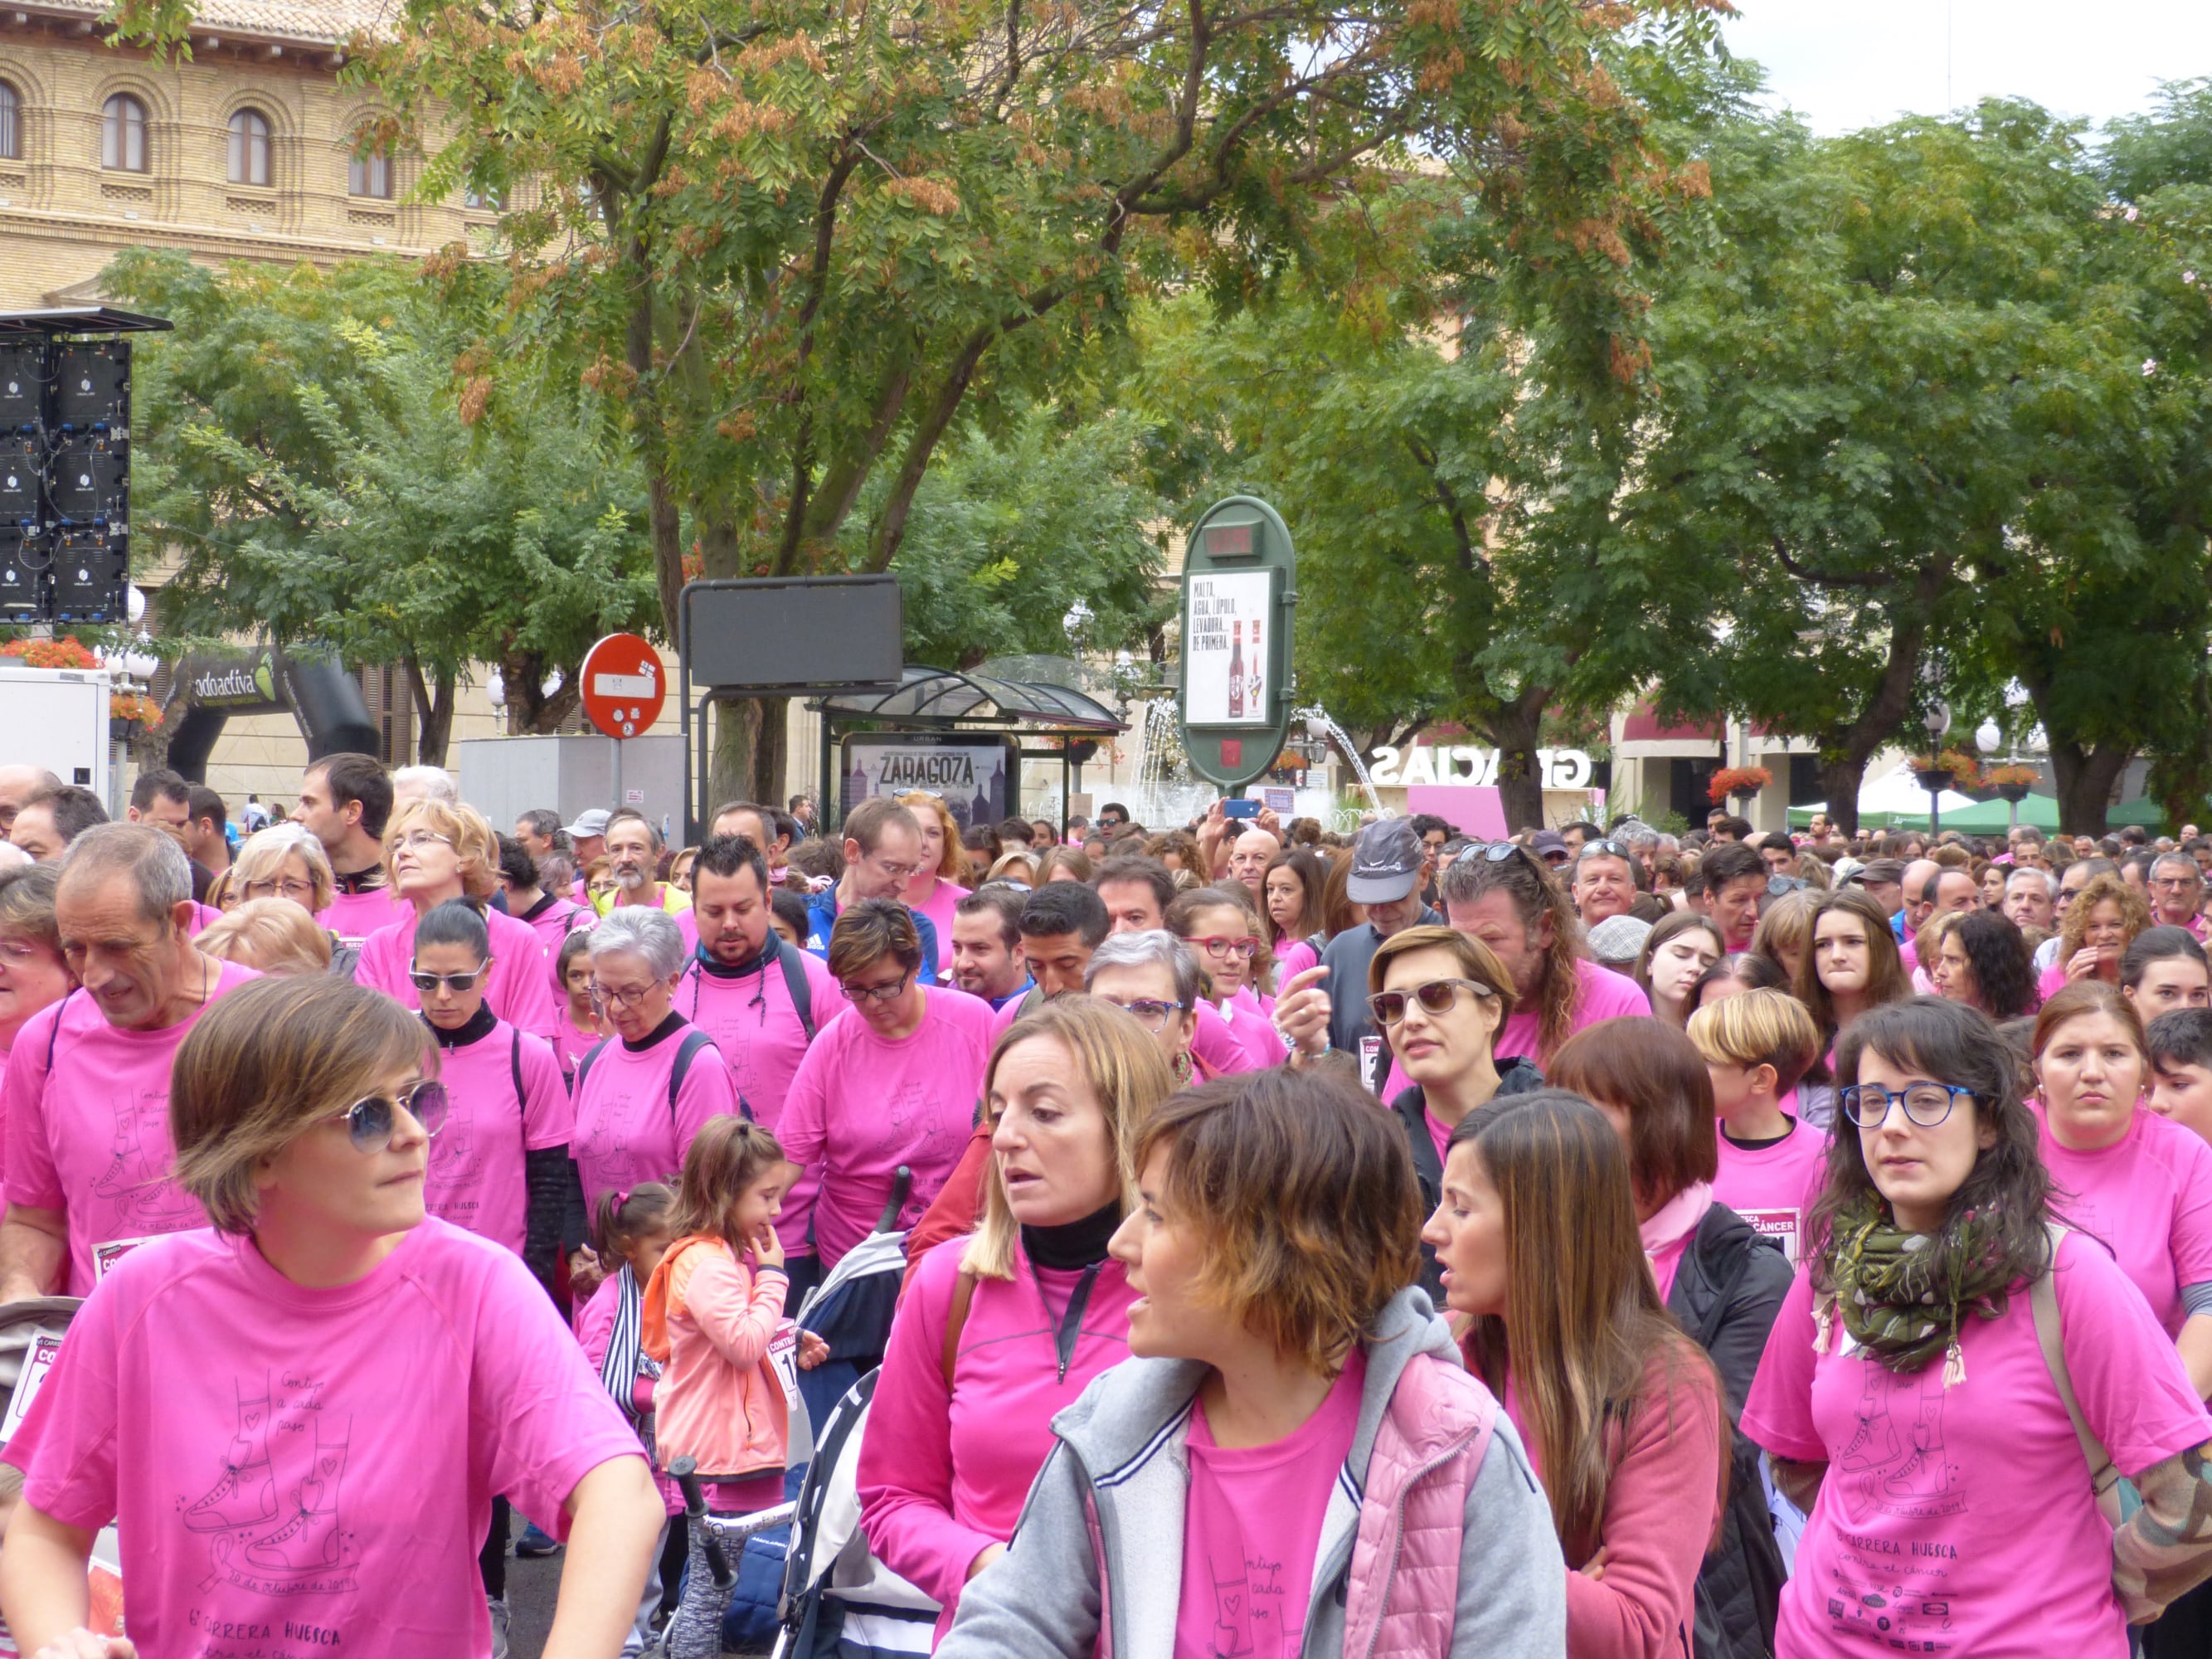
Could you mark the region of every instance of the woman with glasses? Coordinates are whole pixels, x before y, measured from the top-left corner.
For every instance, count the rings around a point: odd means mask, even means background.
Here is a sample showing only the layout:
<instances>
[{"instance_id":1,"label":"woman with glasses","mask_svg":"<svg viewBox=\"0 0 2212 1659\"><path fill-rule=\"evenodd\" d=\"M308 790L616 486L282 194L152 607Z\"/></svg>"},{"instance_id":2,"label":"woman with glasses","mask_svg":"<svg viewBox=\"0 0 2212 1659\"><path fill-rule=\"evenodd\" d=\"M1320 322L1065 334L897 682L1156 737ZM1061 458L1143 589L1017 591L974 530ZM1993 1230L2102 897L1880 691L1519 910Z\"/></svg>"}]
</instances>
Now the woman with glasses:
<instances>
[{"instance_id":1,"label":"woman with glasses","mask_svg":"<svg viewBox=\"0 0 2212 1659\"><path fill-rule=\"evenodd\" d=\"M76 981L63 957L53 903L59 878L58 865L44 865L0 872L0 1065L4 1065L19 1030L34 1014L58 1001L76 988Z\"/></svg>"},{"instance_id":2,"label":"woman with glasses","mask_svg":"<svg viewBox=\"0 0 2212 1659\"><path fill-rule=\"evenodd\" d=\"M1631 976L1650 998L1653 1016L1679 1028L1687 1024L1694 989L1724 954L1724 942L1717 926L1699 912L1677 911L1662 919L1646 938Z\"/></svg>"},{"instance_id":3,"label":"woman with glasses","mask_svg":"<svg viewBox=\"0 0 2212 1659\"><path fill-rule=\"evenodd\" d=\"M586 934L592 1004L613 1033L582 1058L576 1071L570 1148L586 1204L595 1207L601 1195L656 1180L674 1186L691 1139L712 1116L739 1115L727 1067L710 1039L675 1010L672 999L686 957L682 933L675 919L651 906L617 906ZM572 1272L596 1279L597 1267L587 1249L572 1257Z\"/></svg>"},{"instance_id":4,"label":"woman with glasses","mask_svg":"<svg viewBox=\"0 0 2212 1659\"><path fill-rule=\"evenodd\" d=\"M550 1041L556 1028L556 1014L538 934L530 926L489 906L501 879L497 842L489 824L472 808L416 799L395 808L382 842L388 884L405 909L401 921L372 933L363 944L353 975L356 982L383 991L412 1011L421 1006L410 978L414 935L422 918L442 903L464 899L484 915L491 952L485 997L494 1012L516 1027Z\"/></svg>"},{"instance_id":5,"label":"woman with glasses","mask_svg":"<svg viewBox=\"0 0 2212 1659\"><path fill-rule=\"evenodd\" d=\"M1809 1516L1783 1598L1777 1652L1858 1656L1875 1647L2024 1659L2054 1654L2121 1659L2130 1651L2127 1623L2148 1619L2204 1571L2212 1506L2203 1455L2212 1424L2159 1321L2096 1238L2052 1228L2052 1179L2038 1154L2037 1119L2021 1099L2018 1057L1986 1017L1963 1005L1923 997L1871 1010L1846 1032L1838 1051L1839 1110L1826 1188L1809 1217L1805 1252L1764 1356L1741 1425L1770 1455L1776 1482ZM2098 1502L2116 1472L2136 1482L2145 1507L2116 1528Z\"/></svg>"},{"instance_id":6,"label":"woman with glasses","mask_svg":"<svg viewBox=\"0 0 2212 1659\"><path fill-rule=\"evenodd\" d=\"M1128 1310L1136 1295L1106 1249L1133 1196L1123 1151L1133 1131L1173 1091L1173 1079L1150 1036L1098 1000L1073 996L1044 1005L1000 1037L983 1083L991 1146L975 1235L947 1241L922 1255L893 1324L857 1476L862 1522L875 1557L942 1604L939 1632L950 1625L965 1584L1004 1553L1029 1492L1053 1444L1052 1418L1081 1395L1095 1376L1127 1358Z\"/></svg>"},{"instance_id":7,"label":"woman with glasses","mask_svg":"<svg viewBox=\"0 0 2212 1659\"><path fill-rule=\"evenodd\" d=\"M1213 1074L1192 1050L1205 977L1196 952L1188 943L1160 928L1109 935L1092 954L1085 969L1085 991L1130 1013L1155 1042L1178 1085L1208 1080Z\"/></svg>"},{"instance_id":8,"label":"woman with glasses","mask_svg":"<svg viewBox=\"0 0 2212 1659\"><path fill-rule=\"evenodd\" d=\"M232 862L228 908L257 899L276 898L287 900L316 915L331 904L335 883L326 852L319 842L300 825L287 823L267 828L248 837Z\"/></svg>"},{"instance_id":9,"label":"woman with glasses","mask_svg":"<svg viewBox=\"0 0 2212 1659\"><path fill-rule=\"evenodd\" d=\"M1224 1036L1246 1063L1213 1046L1206 1047L1209 1066L1215 1073L1281 1064L1286 1051L1272 1023L1274 997L1260 994L1255 982L1267 964L1261 957L1265 949L1262 926L1241 882L1233 895L1226 885L1208 886L1179 895L1169 904L1164 919L1167 930L1190 944L1206 975L1206 999L1220 1017L1221 1029L1212 1038L1216 1045ZM1205 1045L1207 1035L1201 1030L1196 1040Z\"/></svg>"},{"instance_id":10,"label":"woman with glasses","mask_svg":"<svg viewBox=\"0 0 2212 1659\"><path fill-rule=\"evenodd\" d=\"M1497 1034L1515 1007L1511 978L1488 947L1449 927L1419 924L1382 940L1370 959L1368 973L1370 1011L1407 1085L1386 1102L1404 1126L1425 1215L1440 1201L1446 1143L1460 1123L1492 1100L1541 1088L1545 1079L1531 1060L1494 1054ZM1442 1291L1433 1246L1423 1240L1421 1283L1441 1304Z\"/></svg>"},{"instance_id":11,"label":"woman with glasses","mask_svg":"<svg viewBox=\"0 0 2212 1659\"><path fill-rule=\"evenodd\" d=\"M639 1446L548 1299L513 1255L424 1214L424 1167L446 1105L419 1023L386 998L340 980L258 980L211 1004L178 1051L169 1104L179 1182L205 1206L212 1227L152 1240L112 1267L70 1328L58 1362L4 1455L24 1475L25 1496L0 1557L0 1609L24 1653L125 1655L132 1644L88 1632L87 1555L98 1528L118 1522L136 1652L331 1651L372 1659L491 1653L493 1635L475 1559L500 1492L571 1542L548 1651L612 1658L629 1629L663 1513Z\"/></svg>"},{"instance_id":12,"label":"woman with glasses","mask_svg":"<svg viewBox=\"0 0 2212 1659\"><path fill-rule=\"evenodd\" d=\"M2129 945L2151 925L2150 909L2142 892L2114 873L2094 876L2074 897L2060 924L2059 942L2049 968L2041 975L2037 989L2046 1000L2068 985L2094 978L2116 986L2120 981L2123 962Z\"/></svg>"},{"instance_id":13,"label":"woman with glasses","mask_svg":"<svg viewBox=\"0 0 2212 1659\"><path fill-rule=\"evenodd\" d=\"M2042 1159L2061 1195L2052 1200L2061 1219L2089 1233L2106 1245L2175 1343L2201 1398L2212 1393L2212 1146L2150 1107L2147 1097L2154 1079L2143 1030L2132 1004L2101 981L2069 986L2046 1003L2036 1018L2033 1043L2036 1110Z\"/></svg>"},{"instance_id":14,"label":"woman with glasses","mask_svg":"<svg viewBox=\"0 0 2212 1659\"><path fill-rule=\"evenodd\" d=\"M792 1255L815 1255L824 1273L875 1226L891 1195L896 1167L908 1166L912 1182L898 1224L908 1227L927 1210L956 1165L970 1136L996 1014L988 1001L953 988L923 982L921 940L908 907L895 899L867 899L841 911L830 933L828 963L850 1006L825 1019L793 1077L776 1130L788 1158L804 1170L785 1200L778 1231Z\"/></svg>"}]
</instances>

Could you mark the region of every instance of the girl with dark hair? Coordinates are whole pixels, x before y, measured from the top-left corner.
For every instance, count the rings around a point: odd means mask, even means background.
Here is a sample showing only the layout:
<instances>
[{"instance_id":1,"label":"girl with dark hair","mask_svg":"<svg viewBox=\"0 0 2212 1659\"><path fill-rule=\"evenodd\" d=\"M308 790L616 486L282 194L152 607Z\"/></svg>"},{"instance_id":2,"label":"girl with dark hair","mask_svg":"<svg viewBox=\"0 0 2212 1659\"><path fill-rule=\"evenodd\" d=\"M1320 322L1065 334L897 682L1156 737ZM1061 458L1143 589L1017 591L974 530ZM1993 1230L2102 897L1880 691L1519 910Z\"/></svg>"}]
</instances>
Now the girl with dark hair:
<instances>
[{"instance_id":1,"label":"girl with dark hair","mask_svg":"<svg viewBox=\"0 0 2212 1659\"><path fill-rule=\"evenodd\" d=\"M1877 902L1862 889L1847 887L1822 895L1812 918L1810 946L1794 981L1793 992L1822 1028L1826 1048L1832 1051L1838 1038L1866 1011L1911 997L1912 988L1888 920Z\"/></svg>"},{"instance_id":2,"label":"girl with dark hair","mask_svg":"<svg viewBox=\"0 0 2212 1659\"><path fill-rule=\"evenodd\" d=\"M2208 986L2212 984L2203 946L2185 927L2154 927L2139 934L2129 946L2122 961L2120 981L2122 990L2145 1026L2161 1015L2184 1008L2204 1008L2208 1002Z\"/></svg>"},{"instance_id":3,"label":"girl with dark hair","mask_svg":"<svg viewBox=\"0 0 2212 1659\"><path fill-rule=\"evenodd\" d=\"M1205 997L1219 1018L1219 1030L1208 1031L1211 1022L1201 1014L1194 1051L1216 1075L1282 1064L1285 1057L1285 1044L1271 1022L1275 999L1257 988L1266 963L1263 925L1243 884L1231 880L1177 895L1165 910L1164 927L1196 951L1208 983Z\"/></svg>"},{"instance_id":4,"label":"girl with dark hair","mask_svg":"<svg viewBox=\"0 0 2212 1659\"><path fill-rule=\"evenodd\" d=\"M1654 1017L1680 1027L1686 1024L1691 1011L1691 994L1725 954L1719 927L1708 917L1693 911L1677 911L1663 918L1650 931L1631 975L1650 998Z\"/></svg>"},{"instance_id":5,"label":"girl with dark hair","mask_svg":"<svg viewBox=\"0 0 2212 1659\"><path fill-rule=\"evenodd\" d=\"M564 1079L572 1087L578 1063L611 1033L593 998L589 928L580 928L566 934L558 948L554 969L560 1009L552 1044Z\"/></svg>"},{"instance_id":6,"label":"girl with dark hair","mask_svg":"<svg viewBox=\"0 0 2212 1659\"><path fill-rule=\"evenodd\" d=\"M1318 963L1320 948L1328 939L1325 902L1329 866L1310 848L1294 846L1276 854L1267 866L1263 879L1265 936L1274 958L1278 986Z\"/></svg>"},{"instance_id":7,"label":"girl with dark hair","mask_svg":"<svg viewBox=\"0 0 2212 1659\"><path fill-rule=\"evenodd\" d=\"M1807 1252L1773 1329L1742 1427L1771 1454L1777 1485L1810 1515L1783 1599L1778 1652L1860 1656L1872 1645L1936 1646L1982 1659L2124 1659L2129 1620L2147 1620L2212 1566L2212 1425L2169 1339L2124 1273L2093 1238L2051 1229L2051 1179L2038 1154L2036 1118L2021 1100L2019 1061L1988 1018L1963 1005L1923 997L1869 1011L1838 1045L1839 1115L1826 1188L1808 1222ZM2116 1469L2139 1486L2145 1506L2115 1531L2098 1500ZM2093 1436L2114 1468L2098 1470L2084 1443Z\"/></svg>"},{"instance_id":8,"label":"girl with dark hair","mask_svg":"<svg viewBox=\"0 0 2212 1659\"><path fill-rule=\"evenodd\" d=\"M1052 1421L1056 1439L1006 1555L968 1584L939 1659L1088 1659L1096 1653L1365 1656L1376 1651L1527 1659L1561 1653L1564 1613L1559 1559L1520 1437L1486 1389L1460 1367L1448 1332L1411 1279L1421 1220L1402 1133L1362 1091L1323 1075L1272 1067L1185 1091L1153 1112L1133 1139L1139 1201L1110 1245L1133 1289L1128 1361L1103 1373Z\"/></svg>"},{"instance_id":9,"label":"girl with dark hair","mask_svg":"<svg viewBox=\"0 0 2212 1659\"><path fill-rule=\"evenodd\" d=\"M1723 956L1698 977L1686 1001L1687 1012L1692 1014L1721 999L1748 990L1771 988L1790 991L1790 984L1772 959L1745 951Z\"/></svg>"},{"instance_id":10,"label":"girl with dark hair","mask_svg":"<svg viewBox=\"0 0 2212 1659\"><path fill-rule=\"evenodd\" d=\"M2033 1013L2039 1001L2030 951L2017 926L1999 911L1984 909L1962 913L1943 930L1930 972L1941 995L1975 1007L1998 1023Z\"/></svg>"},{"instance_id":11,"label":"girl with dark hair","mask_svg":"<svg viewBox=\"0 0 2212 1659\"><path fill-rule=\"evenodd\" d=\"M2178 1346L2201 1397L2212 1394L2212 1149L2186 1128L2150 1109L2146 1097L2154 1080L2148 1046L2133 1005L2102 981L2087 980L2065 988L2045 1004L2034 1025L2033 1059L2042 1159L2063 1196L2054 1201L2062 1217L2105 1243Z\"/></svg>"},{"instance_id":12,"label":"girl with dark hair","mask_svg":"<svg viewBox=\"0 0 2212 1659\"><path fill-rule=\"evenodd\" d=\"M1557 1539L1568 1566L1566 1651L1571 1659L1689 1654L1698 1571L1720 1520L1723 1481L1721 1389L1712 1368L1662 1307L1638 1238L1629 1155L1606 1115L1574 1093L1548 1087L1500 1102L1463 1121L1450 1138L1442 1201L1423 1232L1437 1253L1449 1308L1470 1320L1462 1343L1469 1368L1502 1398L1543 1481Z\"/></svg>"}]
</instances>

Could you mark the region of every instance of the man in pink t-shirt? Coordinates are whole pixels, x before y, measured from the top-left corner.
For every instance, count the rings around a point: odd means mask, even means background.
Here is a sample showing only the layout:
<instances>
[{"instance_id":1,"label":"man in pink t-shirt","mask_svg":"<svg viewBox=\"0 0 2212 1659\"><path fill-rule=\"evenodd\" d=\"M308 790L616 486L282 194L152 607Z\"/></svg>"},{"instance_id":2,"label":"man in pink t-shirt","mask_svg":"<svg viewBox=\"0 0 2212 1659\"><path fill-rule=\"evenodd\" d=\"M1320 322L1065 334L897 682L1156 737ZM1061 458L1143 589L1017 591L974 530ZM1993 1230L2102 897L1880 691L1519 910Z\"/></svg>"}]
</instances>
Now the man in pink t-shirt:
<instances>
[{"instance_id":1,"label":"man in pink t-shirt","mask_svg":"<svg viewBox=\"0 0 2212 1659\"><path fill-rule=\"evenodd\" d=\"M5 1221L0 1223L0 1304L59 1292L84 1297L113 1261L148 1238L205 1224L204 1212L168 1177L173 1157L167 1114L171 1061L193 1023L215 998L257 975L252 969L211 958L192 945L190 864L174 838L149 824L106 824L82 833L64 860L55 910L64 951L83 987L33 1018L19 1034L9 1061Z\"/></svg>"},{"instance_id":2,"label":"man in pink t-shirt","mask_svg":"<svg viewBox=\"0 0 2212 1659\"><path fill-rule=\"evenodd\" d=\"M817 1255L825 1272L875 1227L893 1190L894 1171L903 1164L913 1179L898 1224L908 1227L929 1206L969 1140L993 1036L994 1012L987 1002L957 990L922 983L921 944L908 910L896 900L865 900L840 914L830 938L830 967L851 1006L829 1023L797 1069L778 1131L787 1158L805 1170L786 1199L779 1229L788 1250Z\"/></svg>"},{"instance_id":3,"label":"man in pink t-shirt","mask_svg":"<svg viewBox=\"0 0 2212 1659\"><path fill-rule=\"evenodd\" d=\"M321 842L334 872L335 891L331 902L316 919L345 944L357 945L375 932L400 921L408 908L390 888L383 866L381 839L392 806L392 786L382 766L369 757L345 752L311 764L304 773L293 818Z\"/></svg>"},{"instance_id":4,"label":"man in pink t-shirt","mask_svg":"<svg viewBox=\"0 0 2212 1659\"><path fill-rule=\"evenodd\" d=\"M1501 1025L1493 1044L1498 1056L1523 1058L1541 1069L1565 1038L1602 1018L1650 1014L1649 999L1632 980L1608 971L1581 954L1581 933L1568 897L1555 876L1523 849L1507 844L1507 857L1490 859L1496 848L1470 849L1445 869L1440 884L1450 927L1487 946L1512 975L1516 992L1516 1012ZM1567 975L1573 980L1565 1029L1544 1042L1542 1015L1553 985Z\"/></svg>"},{"instance_id":5,"label":"man in pink t-shirt","mask_svg":"<svg viewBox=\"0 0 2212 1659\"><path fill-rule=\"evenodd\" d=\"M2186 853L2177 851L2160 855L2148 872L2154 925L2184 927L2202 943L2207 936L2207 924L2201 912L2204 896L2203 880L2194 859Z\"/></svg>"},{"instance_id":6,"label":"man in pink t-shirt","mask_svg":"<svg viewBox=\"0 0 2212 1659\"><path fill-rule=\"evenodd\" d=\"M674 1008L714 1042L738 1098L755 1120L774 1131L781 1117L792 1080L816 1032L846 1006L824 962L781 940L769 927L772 915L764 860L750 839L718 835L704 843L693 868L695 915L702 933L678 983Z\"/></svg>"}]
</instances>

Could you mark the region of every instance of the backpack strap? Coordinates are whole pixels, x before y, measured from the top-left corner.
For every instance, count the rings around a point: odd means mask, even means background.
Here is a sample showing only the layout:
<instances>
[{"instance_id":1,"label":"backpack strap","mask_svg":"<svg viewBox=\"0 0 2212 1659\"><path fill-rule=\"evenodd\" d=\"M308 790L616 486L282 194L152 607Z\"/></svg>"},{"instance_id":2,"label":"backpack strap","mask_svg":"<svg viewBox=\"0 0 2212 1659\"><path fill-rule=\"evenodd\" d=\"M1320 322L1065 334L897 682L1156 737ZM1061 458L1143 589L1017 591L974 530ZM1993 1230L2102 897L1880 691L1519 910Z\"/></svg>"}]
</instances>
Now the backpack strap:
<instances>
[{"instance_id":1,"label":"backpack strap","mask_svg":"<svg viewBox=\"0 0 2212 1659\"><path fill-rule=\"evenodd\" d=\"M572 1081L571 1091L572 1097L580 1096L592 1063L608 1043L616 1039L605 1036L579 1060Z\"/></svg>"},{"instance_id":2,"label":"backpack strap","mask_svg":"<svg viewBox=\"0 0 2212 1659\"><path fill-rule=\"evenodd\" d=\"M712 1041L706 1032L695 1029L687 1031L682 1039L672 1066L668 1091L668 1101L672 1115L676 1111L679 1091L695 1057L702 1050L712 1046Z\"/></svg>"},{"instance_id":3,"label":"backpack strap","mask_svg":"<svg viewBox=\"0 0 2212 1659\"><path fill-rule=\"evenodd\" d=\"M2087 1423L2073 1386L2064 1351L2063 1325L2054 1285L2056 1259L2059 1244L2069 1230L2057 1222L2047 1222L2052 1252L2052 1267L2036 1279L2030 1290L2031 1311L2038 1341L2049 1372L2075 1433L2090 1474L2090 1483L2099 1510L2116 1531L2122 1522L2122 1504L2118 1487L2122 1478L2104 1445Z\"/></svg>"},{"instance_id":4,"label":"backpack strap","mask_svg":"<svg viewBox=\"0 0 2212 1659\"><path fill-rule=\"evenodd\" d=\"M778 957L787 993L807 1040L811 1044L817 1030L812 1015L811 983L805 971L801 951L777 935L776 941Z\"/></svg>"},{"instance_id":5,"label":"backpack strap","mask_svg":"<svg viewBox=\"0 0 2212 1659\"><path fill-rule=\"evenodd\" d=\"M519 1110L527 1112L526 1092L520 1064L520 1031L518 1027L511 1031L510 1071Z\"/></svg>"},{"instance_id":6,"label":"backpack strap","mask_svg":"<svg viewBox=\"0 0 2212 1659\"><path fill-rule=\"evenodd\" d=\"M957 1275L948 1311L941 1355L941 1370L948 1394L952 1389L959 1342L970 1310L977 1283L977 1275L963 1267Z\"/></svg>"}]
</instances>

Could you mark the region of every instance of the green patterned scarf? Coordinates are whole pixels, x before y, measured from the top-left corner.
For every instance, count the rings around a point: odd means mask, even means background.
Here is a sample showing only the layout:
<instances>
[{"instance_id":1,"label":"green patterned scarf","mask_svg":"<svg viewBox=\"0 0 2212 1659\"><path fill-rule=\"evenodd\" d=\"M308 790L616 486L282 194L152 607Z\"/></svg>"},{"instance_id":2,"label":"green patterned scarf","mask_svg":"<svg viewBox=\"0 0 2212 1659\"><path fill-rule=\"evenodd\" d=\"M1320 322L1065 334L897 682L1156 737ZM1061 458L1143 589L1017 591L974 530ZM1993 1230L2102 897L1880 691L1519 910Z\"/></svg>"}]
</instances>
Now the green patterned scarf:
<instances>
[{"instance_id":1,"label":"green patterned scarf","mask_svg":"<svg viewBox=\"0 0 2212 1659\"><path fill-rule=\"evenodd\" d=\"M1894 1373L1918 1372L1941 1353L1946 1357L1944 1387L1965 1381L1964 1360L1958 1337L1967 1315L1990 1320L2004 1314L2014 1274L2003 1254L1999 1233L1987 1213L1969 1209L1951 1219L1939 1235L1914 1234L1897 1227L1886 1203L1868 1194L1838 1213L1834 1219L1830 1273L1834 1290L1820 1300L1817 1314L1816 1352L1826 1352L1832 1314L1839 1312L1850 1338Z\"/></svg>"}]
</instances>

